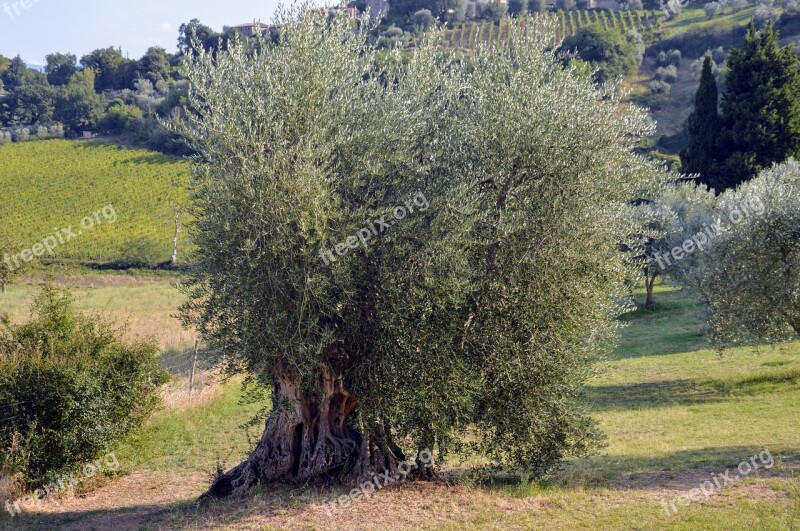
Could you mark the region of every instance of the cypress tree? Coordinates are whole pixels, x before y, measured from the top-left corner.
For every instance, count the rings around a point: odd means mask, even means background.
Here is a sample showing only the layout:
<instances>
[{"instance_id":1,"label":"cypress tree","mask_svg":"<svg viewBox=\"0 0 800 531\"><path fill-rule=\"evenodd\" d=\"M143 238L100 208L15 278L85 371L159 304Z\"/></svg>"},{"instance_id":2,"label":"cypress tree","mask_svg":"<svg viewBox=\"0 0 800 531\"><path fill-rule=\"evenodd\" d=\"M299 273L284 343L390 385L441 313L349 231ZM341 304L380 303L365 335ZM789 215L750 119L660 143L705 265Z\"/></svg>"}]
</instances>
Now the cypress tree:
<instances>
[{"instance_id":1,"label":"cypress tree","mask_svg":"<svg viewBox=\"0 0 800 531\"><path fill-rule=\"evenodd\" d=\"M718 112L718 91L716 82L713 72L713 62L711 56L706 55L704 62L699 87L695 97L695 107L688 119L688 127L689 145L680 153L684 172L688 174L700 174L698 181L716 189L721 186L719 171L719 148L720 118Z\"/></svg>"},{"instance_id":2,"label":"cypress tree","mask_svg":"<svg viewBox=\"0 0 800 531\"><path fill-rule=\"evenodd\" d=\"M724 172L726 178L725 187L733 187L750 178L762 169L800 154L800 69L791 45L779 48L778 35L771 23L762 32L756 32L752 22L748 29L743 47L730 53L728 60L729 72L726 78L726 91L722 98L722 110L725 144L722 155L727 155Z\"/></svg>"}]
</instances>

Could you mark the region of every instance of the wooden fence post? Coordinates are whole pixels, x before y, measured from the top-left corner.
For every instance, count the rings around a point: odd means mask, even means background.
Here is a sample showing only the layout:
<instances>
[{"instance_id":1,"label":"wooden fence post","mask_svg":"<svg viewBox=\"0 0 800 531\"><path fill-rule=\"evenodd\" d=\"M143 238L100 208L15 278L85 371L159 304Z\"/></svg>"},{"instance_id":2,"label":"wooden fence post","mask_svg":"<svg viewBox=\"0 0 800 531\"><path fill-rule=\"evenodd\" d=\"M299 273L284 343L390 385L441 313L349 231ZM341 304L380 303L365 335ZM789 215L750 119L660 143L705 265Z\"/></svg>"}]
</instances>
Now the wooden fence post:
<instances>
[{"instance_id":1,"label":"wooden fence post","mask_svg":"<svg viewBox=\"0 0 800 531\"><path fill-rule=\"evenodd\" d=\"M190 389L190 395L193 391L193 387L194 375L196 366L199 340L196 340L194 350L189 383Z\"/></svg>"}]
</instances>

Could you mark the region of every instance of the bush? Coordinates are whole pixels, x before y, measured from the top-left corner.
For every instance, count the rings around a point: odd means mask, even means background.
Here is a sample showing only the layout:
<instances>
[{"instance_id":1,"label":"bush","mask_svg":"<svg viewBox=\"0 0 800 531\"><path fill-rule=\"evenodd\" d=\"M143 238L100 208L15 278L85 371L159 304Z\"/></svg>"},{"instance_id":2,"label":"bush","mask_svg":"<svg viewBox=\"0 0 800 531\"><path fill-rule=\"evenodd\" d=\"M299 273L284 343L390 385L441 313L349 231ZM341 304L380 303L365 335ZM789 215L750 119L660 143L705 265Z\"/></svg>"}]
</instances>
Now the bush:
<instances>
[{"instance_id":1,"label":"bush","mask_svg":"<svg viewBox=\"0 0 800 531\"><path fill-rule=\"evenodd\" d=\"M134 130L143 122L143 113L141 109L133 105L121 104L112 104L109 108L106 114L100 121L100 127L103 131L107 131L116 134Z\"/></svg>"},{"instance_id":2,"label":"bush","mask_svg":"<svg viewBox=\"0 0 800 531\"><path fill-rule=\"evenodd\" d=\"M504 3L499 0L479 0L477 3L477 8L478 16L481 18L497 21L501 20L508 13L508 4Z\"/></svg>"},{"instance_id":3,"label":"bush","mask_svg":"<svg viewBox=\"0 0 800 531\"><path fill-rule=\"evenodd\" d=\"M671 49L667 51L661 51L657 54L655 63L657 67L664 67L672 65L676 66L680 66L682 58L682 54L679 50L675 49Z\"/></svg>"},{"instance_id":4,"label":"bush","mask_svg":"<svg viewBox=\"0 0 800 531\"><path fill-rule=\"evenodd\" d=\"M435 24L435 19L432 14L430 10L426 9L422 9L417 11L412 15L411 20L412 23L415 28L420 31L424 31L428 30L431 26Z\"/></svg>"},{"instance_id":5,"label":"bush","mask_svg":"<svg viewBox=\"0 0 800 531\"><path fill-rule=\"evenodd\" d=\"M15 142L21 142L54 138L64 138L64 129L62 124L55 124L48 127L43 125L19 127L15 127L4 129L0 129L0 144Z\"/></svg>"},{"instance_id":6,"label":"bush","mask_svg":"<svg viewBox=\"0 0 800 531\"><path fill-rule=\"evenodd\" d=\"M754 15L754 20L758 27L764 27L767 23L775 21L778 17L777 11L774 6L774 0L761 0L757 6Z\"/></svg>"},{"instance_id":7,"label":"bush","mask_svg":"<svg viewBox=\"0 0 800 531\"><path fill-rule=\"evenodd\" d=\"M691 63L690 66L690 70L692 74L693 79L699 80L701 75L704 61L706 55L704 55ZM718 73L718 63L716 59L714 59L715 55L710 49L706 54L707 55L712 55L712 73L715 77ZM723 61L724 59L724 53L723 55Z\"/></svg>"},{"instance_id":8,"label":"bush","mask_svg":"<svg viewBox=\"0 0 800 531\"><path fill-rule=\"evenodd\" d=\"M648 84L648 88L652 94L661 94L665 95L669 93L671 89L671 85L667 82L662 80L653 80Z\"/></svg>"},{"instance_id":9,"label":"bush","mask_svg":"<svg viewBox=\"0 0 800 531\"><path fill-rule=\"evenodd\" d=\"M672 65L665 67L660 67L656 69L655 78L656 80L660 80L669 83L673 83L678 80L678 75L676 67Z\"/></svg>"},{"instance_id":10,"label":"bush","mask_svg":"<svg viewBox=\"0 0 800 531\"><path fill-rule=\"evenodd\" d=\"M705 3L704 9L706 14L709 18L713 18L719 15L722 11L722 7L720 3L715 1Z\"/></svg>"},{"instance_id":11,"label":"bush","mask_svg":"<svg viewBox=\"0 0 800 531\"><path fill-rule=\"evenodd\" d=\"M528 5L529 11L532 13L536 13L545 12L547 8L547 4L546 0L529 0Z\"/></svg>"},{"instance_id":12,"label":"bush","mask_svg":"<svg viewBox=\"0 0 800 531\"><path fill-rule=\"evenodd\" d=\"M640 33L634 29L626 31L626 38L634 47L636 51L636 59L637 65L641 65L643 59L646 51L646 47L644 43L644 39Z\"/></svg>"},{"instance_id":13,"label":"bush","mask_svg":"<svg viewBox=\"0 0 800 531\"><path fill-rule=\"evenodd\" d=\"M723 228L712 241L709 249L698 257L699 263L683 284L703 293L702 298L710 314L709 328L718 347L764 341L774 343L789 339L794 340L800 335L800 308L796 303L799 285L797 276L788 272L795 271L800 259L796 236L800 230L800 163L790 158L785 162L761 171L757 176L735 188L721 193L713 217Z\"/></svg>"},{"instance_id":14,"label":"bush","mask_svg":"<svg viewBox=\"0 0 800 531\"><path fill-rule=\"evenodd\" d=\"M142 423L158 404L157 387L167 380L156 359L157 347L151 343L122 343L121 331L104 322L79 314L74 310L72 297L68 292L52 287L45 287L33 303L31 321L24 325L12 325L6 316L2 320L3 329L0 335L0 408L8 419L0 432L0 474L21 475L27 487L39 487L73 470L79 465L94 459Z\"/></svg>"}]
</instances>

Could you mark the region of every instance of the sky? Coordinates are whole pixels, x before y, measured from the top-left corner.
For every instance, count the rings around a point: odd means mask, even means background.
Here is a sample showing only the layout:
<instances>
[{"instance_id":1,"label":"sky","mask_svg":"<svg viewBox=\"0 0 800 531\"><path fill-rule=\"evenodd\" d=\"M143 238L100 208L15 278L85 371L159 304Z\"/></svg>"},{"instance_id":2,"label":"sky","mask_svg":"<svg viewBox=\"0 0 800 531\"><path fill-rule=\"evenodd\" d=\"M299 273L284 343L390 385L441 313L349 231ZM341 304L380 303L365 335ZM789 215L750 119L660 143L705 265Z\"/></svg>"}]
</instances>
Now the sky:
<instances>
[{"instance_id":1,"label":"sky","mask_svg":"<svg viewBox=\"0 0 800 531\"><path fill-rule=\"evenodd\" d=\"M19 55L29 64L44 65L46 54L54 52L72 53L80 57L98 48L121 47L124 55L137 60L152 46L160 46L171 52L176 51L179 26L195 17L219 32L224 25L232 26L257 21L270 22L280 0L0 0L0 54L10 58Z\"/></svg>"}]
</instances>

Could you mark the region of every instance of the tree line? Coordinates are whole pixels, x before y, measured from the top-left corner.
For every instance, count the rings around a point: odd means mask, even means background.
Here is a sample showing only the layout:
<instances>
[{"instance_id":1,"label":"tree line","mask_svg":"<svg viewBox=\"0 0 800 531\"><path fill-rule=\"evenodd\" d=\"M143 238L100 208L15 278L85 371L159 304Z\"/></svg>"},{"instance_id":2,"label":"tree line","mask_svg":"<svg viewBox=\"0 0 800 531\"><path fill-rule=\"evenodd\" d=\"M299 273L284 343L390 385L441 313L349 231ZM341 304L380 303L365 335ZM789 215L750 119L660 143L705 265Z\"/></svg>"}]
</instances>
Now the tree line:
<instances>
[{"instance_id":1,"label":"tree line","mask_svg":"<svg viewBox=\"0 0 800 531\"><path fill-rule=\"evenodd\" d=\"M44 72L29 68L21 57L7 58L0 55L0 129L0 142L7 140L16 141L37 138L36 131L43 131L42 136L52 136L55 130L69 137L76 137L88 130L126 136L129 140L163 152L176 154L185 153L186 148L162 124L167 121L180 119L182 105L186 100L186 83L178 72L186 54L195 55L201 50L214 52L226 48L232 40L240 40L255 48L260 41L247 38L235 28L226 28L219 33L195 19L181 26L176 53L171 53L160 47L151 47L140 59L128 59L118 47L99 48L79 58L75 54L57 52L47 55ZM64 129L55 128L56 123Z\"/></svg>"}]
</instances>

